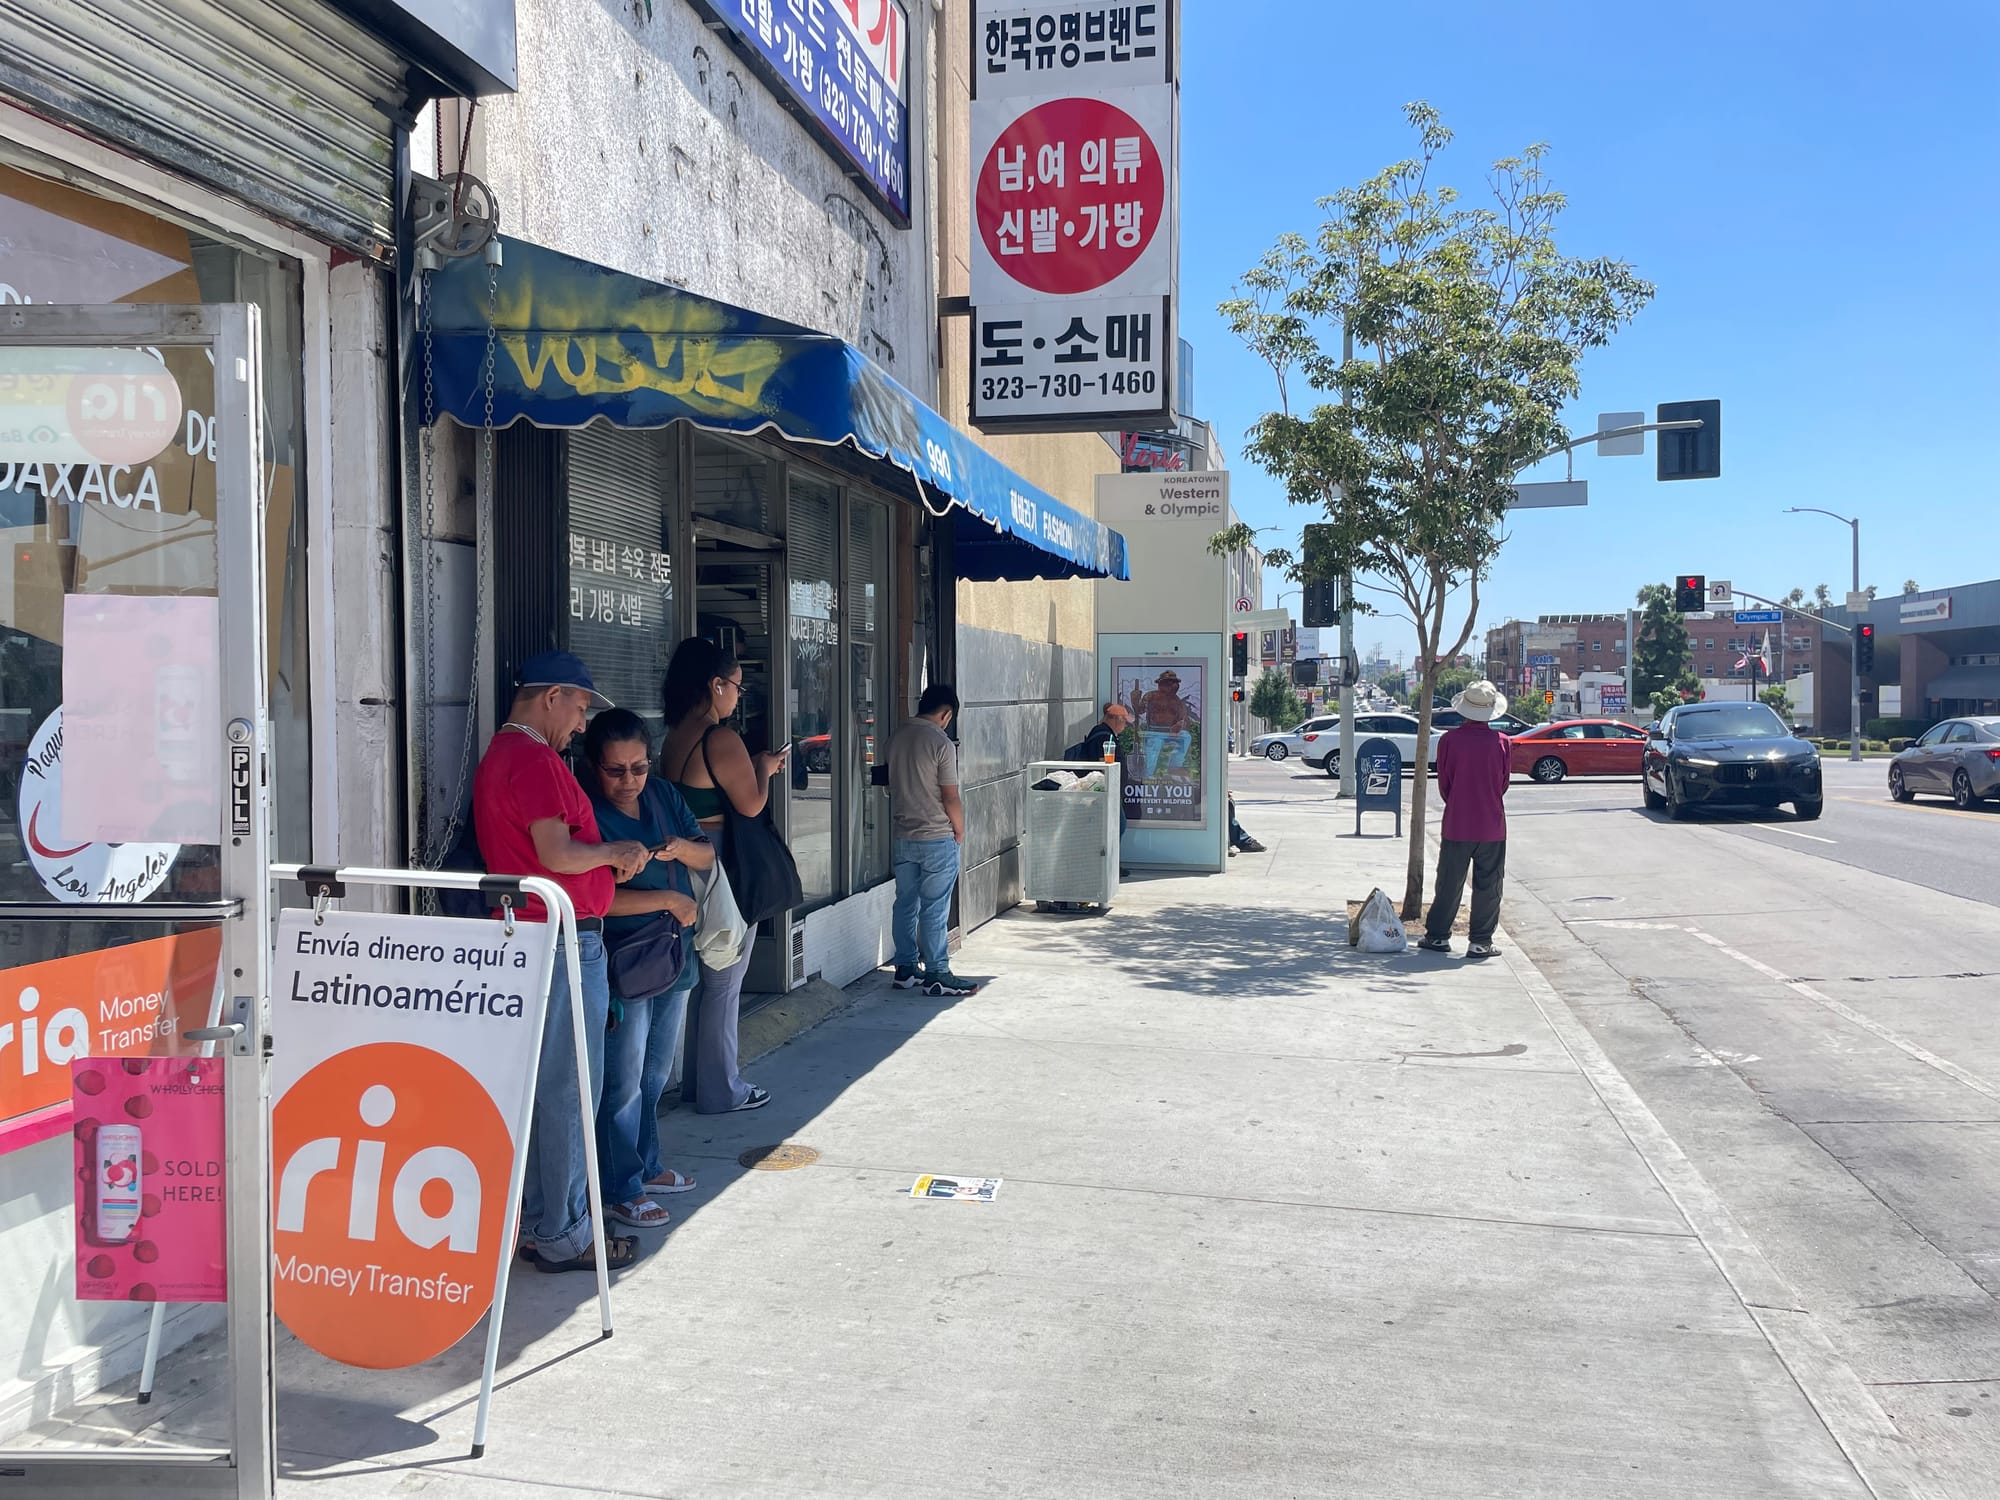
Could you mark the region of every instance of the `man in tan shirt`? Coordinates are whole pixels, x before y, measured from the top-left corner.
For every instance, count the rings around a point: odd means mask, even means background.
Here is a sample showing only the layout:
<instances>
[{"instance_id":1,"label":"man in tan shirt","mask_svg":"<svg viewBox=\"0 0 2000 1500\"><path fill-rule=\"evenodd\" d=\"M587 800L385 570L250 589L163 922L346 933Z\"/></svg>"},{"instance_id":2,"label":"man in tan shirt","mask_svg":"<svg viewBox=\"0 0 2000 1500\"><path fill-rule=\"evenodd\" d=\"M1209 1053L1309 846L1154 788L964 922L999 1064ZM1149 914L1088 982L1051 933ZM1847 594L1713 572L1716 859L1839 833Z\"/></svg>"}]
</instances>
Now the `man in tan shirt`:
<instances>
[{"instance_id":1,"label":"man in tan shirt","mask_svg":"<svg viewBox=\"0 0 2000 1500\"><path fill-rule=\"evenodd\" d=\"M950 900L959 873L965 823L959 785L957 747L945 732L960 710L957 694L949 684L933 684L922 693L917 714L894 733L887 750L896 892L892 929L896 946L894 985L902 990L921 986L928 995L953 996L971 994L978 985L950 973L948 938Z\"/></svg>"}]
</instances>

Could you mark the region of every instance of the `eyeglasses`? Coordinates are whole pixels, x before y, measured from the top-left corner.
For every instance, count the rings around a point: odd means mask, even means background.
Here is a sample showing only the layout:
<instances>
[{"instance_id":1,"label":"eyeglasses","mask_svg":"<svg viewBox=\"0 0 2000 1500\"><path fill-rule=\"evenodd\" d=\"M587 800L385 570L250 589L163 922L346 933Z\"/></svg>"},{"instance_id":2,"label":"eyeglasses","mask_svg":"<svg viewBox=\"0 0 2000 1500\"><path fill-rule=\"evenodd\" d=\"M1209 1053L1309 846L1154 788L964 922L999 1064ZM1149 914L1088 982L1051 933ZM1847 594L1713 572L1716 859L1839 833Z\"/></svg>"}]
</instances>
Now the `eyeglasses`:
<instances>
[{"instance_id":1,"label":"eyeglasses","mask_svg":"<svg viewBox=\"0 0 2000 1500\"><path fill-rule=\"evenodd\" d=\"M602 774L609 779L619 781L628 780L644 780L649 774L649 767L644 761L627 765L604 764L601 768Z\"/></svg>"},{"instance_id":2,"label":"eyeglasses","mask_svg":"<svg viewBox=\"0 0 2000 1500\"><path fill-rule=\"evenodd\" d=\"M727 678L721 679L717 679L725 685L732 688L740 693L743 687L743 677L739 677L731 679Z\"/></svg>"}]
</instances>

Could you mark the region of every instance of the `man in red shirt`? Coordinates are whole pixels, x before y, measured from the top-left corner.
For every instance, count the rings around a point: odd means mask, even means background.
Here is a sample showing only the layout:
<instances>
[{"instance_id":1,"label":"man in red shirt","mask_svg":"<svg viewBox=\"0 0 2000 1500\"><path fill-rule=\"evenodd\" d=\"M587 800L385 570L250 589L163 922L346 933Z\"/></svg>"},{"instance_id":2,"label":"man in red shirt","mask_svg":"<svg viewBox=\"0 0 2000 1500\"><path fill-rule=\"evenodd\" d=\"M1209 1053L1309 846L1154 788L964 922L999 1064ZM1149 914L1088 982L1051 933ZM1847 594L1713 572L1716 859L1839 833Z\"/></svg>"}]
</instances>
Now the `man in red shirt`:
<instances>
[{"instance_id":1,"label":"man in red shirt","mask_svg":"<svg viewBox=\"0 0 2000 1500\"><path fill-rule=\"evenodd\" d=\"M560 755L594 708L609 707L582 661L567 652L545 652L524 663L506 724L492 738L474 776L473 807L476 836L489 873L548 877L566 890L576 910L582 1007L589 1050L589 1117L595 1118L603 1076L603 1045L610 1000L602 926L617 882L639 872L652 855L642 842L603 843L589 799ZM579 1088L567 963L559 947L544 1022L522 1213L524 1245L543 1272L594 1268L584 1136L586 1116ZM632 1237L611 1237L606 1242L610 1267L629 1266L637 1250ZM527 897L516 915L524 921L548 920L543 902Z\"/></svg>"},{"instance_id":2,"label":"man in red shirt","mask_svg":"<svg viewBox=\"0 0 2000 1500\"><path fill-rule=\"evenodd\" d=\"M1459 908L1469 866L1473 879L1469 958L1487 958L1498 952L1492 940L1499 920L1504 875L1506 830L1504 799L1512 777L1510 740L1493 730L1489 721L1506 710L1508 701L1489 680L1470 684L1450 705L1465 721L1441 736L1436 755L1438 788L1445 805L1435 889L1419 948L1450 953L1449 934Z\"/></svg>"}]
</instances>

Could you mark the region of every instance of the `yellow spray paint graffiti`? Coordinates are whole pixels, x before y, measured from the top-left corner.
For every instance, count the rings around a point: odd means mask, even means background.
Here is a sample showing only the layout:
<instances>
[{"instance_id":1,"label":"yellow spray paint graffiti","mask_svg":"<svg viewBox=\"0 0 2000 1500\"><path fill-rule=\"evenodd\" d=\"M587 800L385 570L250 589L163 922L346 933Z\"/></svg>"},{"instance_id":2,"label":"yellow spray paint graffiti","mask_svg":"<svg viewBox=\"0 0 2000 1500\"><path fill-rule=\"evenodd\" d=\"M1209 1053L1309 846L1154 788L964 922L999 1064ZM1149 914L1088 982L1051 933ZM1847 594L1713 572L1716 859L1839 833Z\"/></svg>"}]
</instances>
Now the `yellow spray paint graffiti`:
<instances>
[{"instance_id":1,"label":"yellow spray paint graffiti","mask_svg":"<svg viewBox=\"0 0 2000 1500\"><path fill-rule=\"evenodd\" d=\"M720 417L765 411L764 388L784 358L783 348L776 339L732 336L538 332L498 334L497 342L513 361L527 389L541 391L550 374L581 396L622 394L642 389L659 392ZM650 355L634 347L644 344Z\"/></svg>"}]
</instances>

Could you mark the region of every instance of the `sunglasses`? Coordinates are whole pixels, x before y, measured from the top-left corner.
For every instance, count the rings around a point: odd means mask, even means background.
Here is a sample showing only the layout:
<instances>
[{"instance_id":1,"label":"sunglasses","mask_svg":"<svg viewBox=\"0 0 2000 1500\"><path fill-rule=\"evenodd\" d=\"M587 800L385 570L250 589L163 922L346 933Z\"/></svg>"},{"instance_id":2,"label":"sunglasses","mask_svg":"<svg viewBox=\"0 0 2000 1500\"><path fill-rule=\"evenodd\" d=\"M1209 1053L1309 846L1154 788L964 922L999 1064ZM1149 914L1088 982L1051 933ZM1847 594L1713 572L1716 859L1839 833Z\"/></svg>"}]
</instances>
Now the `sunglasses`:
<instances>
[{"instance_id":1,"label":"sunglasses","mask_svg":"<svg viewBox=\"0 0 2000 1500\"><path fill-rule=\"evenodd\" d=\"M644 780L649 774L649 766L644 761L625 765L604 764L600 769L606 778L616 781L633 780Z\"/></svg>"}]
</instances>

